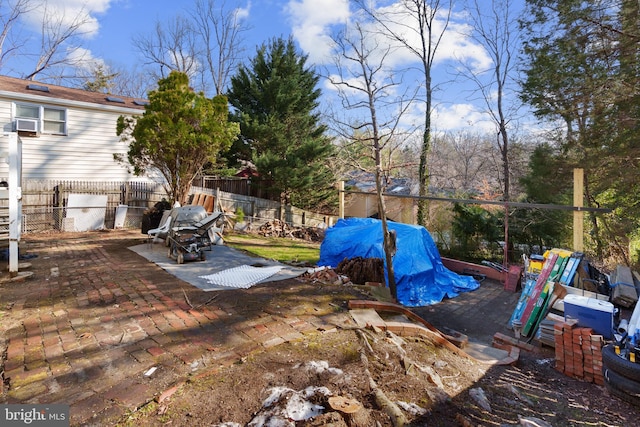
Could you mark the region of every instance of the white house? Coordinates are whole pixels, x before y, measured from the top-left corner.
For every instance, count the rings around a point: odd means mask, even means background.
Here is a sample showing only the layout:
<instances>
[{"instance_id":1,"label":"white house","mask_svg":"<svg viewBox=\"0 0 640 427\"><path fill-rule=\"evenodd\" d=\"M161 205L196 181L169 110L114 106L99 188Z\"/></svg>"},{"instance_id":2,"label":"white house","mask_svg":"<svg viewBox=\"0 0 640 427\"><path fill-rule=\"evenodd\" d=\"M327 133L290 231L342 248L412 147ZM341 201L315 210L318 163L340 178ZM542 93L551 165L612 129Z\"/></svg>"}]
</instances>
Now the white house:
<instances>
[{"instance_id":1,"label":"white house","mask_svg":"<svg viewBox=\"0 0 640 427\"><path fill-rule=\"evenodd\" d=\"M68 88L54 85L4 76L0 76L0 122L3 132L17 132L22 142L22 180L130 181L137 178L122 165L114 161L114 153L126 153L127 147L116 134L116 123L119 115L141 115L144 111L145 100ZM8 164L0 160L0 177L8 177ZM7 150L7 138L0 137L0 158Z\"/></svg>"}]
</instances>

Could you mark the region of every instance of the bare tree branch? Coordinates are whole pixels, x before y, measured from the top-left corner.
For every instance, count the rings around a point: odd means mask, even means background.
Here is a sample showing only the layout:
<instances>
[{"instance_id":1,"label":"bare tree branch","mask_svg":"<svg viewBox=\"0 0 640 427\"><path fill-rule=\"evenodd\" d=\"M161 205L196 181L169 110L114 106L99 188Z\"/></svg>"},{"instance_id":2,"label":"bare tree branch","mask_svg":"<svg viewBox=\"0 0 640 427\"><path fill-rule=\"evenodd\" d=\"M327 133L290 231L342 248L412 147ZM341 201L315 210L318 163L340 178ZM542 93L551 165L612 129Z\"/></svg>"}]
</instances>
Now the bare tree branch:
<instances>
[{"instance_id":1,"label":"bare tree branch","mask_svg":"<svg viewBox=\"0 0 640 427\"><path fill-rule=\"evenodd\" d=\"M33 0L19 0L12 2L5 0L0 0L0 25L3 29L0 33L0 70L8 58L22 47L26 43L15 32L15 27L21 16L35 8ZM6 45L8 41L8 49Z\"/></svg>"},{"instance_id":2,"label":"bare tree branch","mask_svg":"<svg viewBox=\"0 0 640 427\"><path fill-rule=\"evenodd\" d=\"M133 41L134 46L146 60L145 65L150 65L154 67L153 76L158 80L167 77L171 71L183 72L190 76L195 75L200 67L197 60L198 52L195 34L191 22L185 18L178 15L171 21L165 24L156 21L155 31L152 35L142 36L136 36Z\"/></svg>"},{"instance_id":3,"label":"bare tree branch","mask_svg":"<svg viewBox=\"0 0 640 427\"><path fill-rule=\"evenodd\" d=\"M215 0L197 0L194 5L194 9L190 13L195 29L202 44L203 61L207 67L206 71L213 82L216 94L224 93L228 85L230 76L236 69L242 57L243 49L242 45L243 41L242 34L250 28L242 22L241 10L237 8L227 9L226 2L222 1L218 8Z\"/></svg>"},{"instance_id":4,"label":"bare tree branch","mask_svg":"<svg viewBox=\"0 0 640 427\"><path fill-rule=\"evenodd\" d=\"M52 10L49 5L45 2L41 28L41 42L39 55L33 70L23 78L31 81L35 76L46 70L50 70L56 67L72 66L77 65L77 59L74 59L72 53L78 49L81 44L79 40L87 32L84 28L92 21L87 11L84 7L69 21L65 16L65 10L59 11Z\"/></svg>"}]
</instances>

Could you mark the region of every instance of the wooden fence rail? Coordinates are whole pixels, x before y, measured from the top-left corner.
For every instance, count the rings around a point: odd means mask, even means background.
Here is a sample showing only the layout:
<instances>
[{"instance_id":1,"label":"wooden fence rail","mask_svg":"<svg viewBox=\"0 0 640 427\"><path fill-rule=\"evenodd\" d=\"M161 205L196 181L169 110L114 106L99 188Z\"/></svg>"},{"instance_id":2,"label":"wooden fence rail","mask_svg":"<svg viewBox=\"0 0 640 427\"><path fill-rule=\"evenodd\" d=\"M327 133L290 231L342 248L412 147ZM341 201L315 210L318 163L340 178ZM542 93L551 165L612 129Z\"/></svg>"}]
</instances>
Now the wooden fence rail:
<instances>
[{"instance_id":1,"label":"wooden fence rail","mask_svg":"<svg viewBox=\"0 0 640 427\"><path fill-rule=\"evenodd\" d=\"M123 205L127 205L123 228L141 228L142 218L147 210L168 197L164 188L161 184L145 182L106 182L39 180L25 180L22 184L22 195L23 233L57 230L64 230L65 226L64 220L70 210L68 204L69 194L94 195L107 196L107 205L105 215L105 228L114 228L116 221L116 212ZM279 202L221 190L194 186L191 194L203 193L217 196L216 206L231 214L241 208L249 221L268 221L280 217L281 209ZM328 227L338 218L306 211L286 205L284 213L285 221L291 224L318 227Z\"/></svg>"}]
</instances>

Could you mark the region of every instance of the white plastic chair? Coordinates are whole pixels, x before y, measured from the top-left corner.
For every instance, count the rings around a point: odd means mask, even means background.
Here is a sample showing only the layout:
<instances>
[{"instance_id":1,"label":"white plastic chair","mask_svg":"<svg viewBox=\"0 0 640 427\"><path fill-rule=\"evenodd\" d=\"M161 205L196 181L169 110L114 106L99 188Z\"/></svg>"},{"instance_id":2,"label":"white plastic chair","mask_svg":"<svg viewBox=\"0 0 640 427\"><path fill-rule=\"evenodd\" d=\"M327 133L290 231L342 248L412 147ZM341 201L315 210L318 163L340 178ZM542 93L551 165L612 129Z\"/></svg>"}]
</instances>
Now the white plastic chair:
<instances>
[{"instance_id":1,"label":"white plastic chair","mask_svg":"<svg viewBox=\"0 0 640 427\"><path fill-rule=\"evenodd\" d=\"M160 234L164 233L168 233L170 229L171 220L171 216L168 216L165 221L165 223L160 226L160 227L148 230L148 242L150 243L155 241L156 237Z\"/></svg>"}]
</instances>

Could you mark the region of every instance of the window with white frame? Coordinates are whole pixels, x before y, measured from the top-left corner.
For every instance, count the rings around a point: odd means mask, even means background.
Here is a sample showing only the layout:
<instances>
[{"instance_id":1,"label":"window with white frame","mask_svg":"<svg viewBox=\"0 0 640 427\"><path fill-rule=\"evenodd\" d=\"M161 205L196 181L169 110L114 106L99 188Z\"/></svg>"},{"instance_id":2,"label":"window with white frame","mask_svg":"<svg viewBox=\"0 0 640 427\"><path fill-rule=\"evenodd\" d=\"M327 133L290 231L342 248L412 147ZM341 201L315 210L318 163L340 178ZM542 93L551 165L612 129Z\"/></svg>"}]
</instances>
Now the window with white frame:
<instances>
[{"instance_id":1,"label":"window with white frame","mask_svg":"<svg viewBox=\"0 0 640 427\"><path fill-rule=\"evenodd\" d=\"M15 103L15 119L31 119L37 121L40 132L45 134L66 135L67 131L66 120L66 110L64 109L32 104L23 104Z\"/></svg>"}]
</instances>

